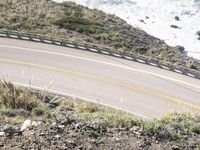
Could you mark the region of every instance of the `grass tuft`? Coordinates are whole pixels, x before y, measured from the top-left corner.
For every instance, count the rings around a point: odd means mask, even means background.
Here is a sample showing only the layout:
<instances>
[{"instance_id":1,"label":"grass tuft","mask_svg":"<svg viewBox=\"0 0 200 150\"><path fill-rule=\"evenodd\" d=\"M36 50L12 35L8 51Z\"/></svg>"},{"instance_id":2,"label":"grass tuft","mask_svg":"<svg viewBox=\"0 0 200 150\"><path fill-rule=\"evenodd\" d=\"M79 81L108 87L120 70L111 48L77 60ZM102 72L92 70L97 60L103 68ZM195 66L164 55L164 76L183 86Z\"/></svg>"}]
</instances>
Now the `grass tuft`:
<instances>
[{"instance_id":1,"label":"grass tuft","mask_svg":"<svg viewBox=\"0 0 200 150\"><path fill-rule=\"evenodd\" d=\"M3 108L8 109L23 109L28 111L32 111L34 108L42 106L42 104L40 100L35 96L27 89L17 88L11 83L6 81L0 81L0 108L3 109Z\"/></svg>"}]
</instances>

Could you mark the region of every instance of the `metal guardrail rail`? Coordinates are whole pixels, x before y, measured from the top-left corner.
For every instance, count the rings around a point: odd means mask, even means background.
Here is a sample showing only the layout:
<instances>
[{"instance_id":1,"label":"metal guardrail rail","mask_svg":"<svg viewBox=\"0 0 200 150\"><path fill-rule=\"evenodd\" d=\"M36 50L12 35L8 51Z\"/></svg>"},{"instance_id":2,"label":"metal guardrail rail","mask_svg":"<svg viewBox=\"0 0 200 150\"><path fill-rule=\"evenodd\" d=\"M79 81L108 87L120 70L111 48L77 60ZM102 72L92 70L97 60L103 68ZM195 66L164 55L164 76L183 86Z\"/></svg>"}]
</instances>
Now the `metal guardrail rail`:
<instances>
[{"instance_id":1,"label":"metal guardrail rail","mask_svg":"<svg viewBox=\"0 0 200 150\"><path fill-rule=\"evenodd\" d=\"M111 56L124 59L141 63L156 67L174 72L188 76L193 78L200 79L200 72L185 68L181 67L174 67L170 66L167 64L161 63L155 60L141 56L135 56L126 54L122 54L118 52L115 52L109 49L101 49L96 46L90 45L73 43L68 41L64 39L56 39L43 36L39 35L28 34L24 33L20 33L12 31L0 31L0 37L10 38L38 42L49 44L57 45L60 46L73 48L81 50L93 52L97 53Z\"/></svg>"}]
</instances>

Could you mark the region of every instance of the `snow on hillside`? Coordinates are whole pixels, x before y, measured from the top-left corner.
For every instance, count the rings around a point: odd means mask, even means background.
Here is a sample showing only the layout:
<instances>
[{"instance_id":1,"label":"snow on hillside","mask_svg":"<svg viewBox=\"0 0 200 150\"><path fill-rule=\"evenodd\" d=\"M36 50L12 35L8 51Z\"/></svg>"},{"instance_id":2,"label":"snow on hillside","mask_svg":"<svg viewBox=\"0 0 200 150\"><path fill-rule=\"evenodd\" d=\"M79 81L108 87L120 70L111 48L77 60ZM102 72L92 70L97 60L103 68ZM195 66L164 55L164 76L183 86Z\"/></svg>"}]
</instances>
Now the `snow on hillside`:
<instances>
[{"instance_id":1,"label":"snow on hillside","mask_svg":"<svg viewBox=\"0 0 200 150\"><path fill-rule=\"evenodd\" d=\"M200 59L200 32L198 37L197 31L200 31L200 0L70 0L80 4L86 6L90 8L95 8L103 11L109 13L114 14L123 19L133 26L140 28L144 30L148 33L156 37L164 40L168 44L172 46L179 45L184 46L189 55L194 57ZM60 2L65 0L54 0Z\"/></svg>"}]
</instances>

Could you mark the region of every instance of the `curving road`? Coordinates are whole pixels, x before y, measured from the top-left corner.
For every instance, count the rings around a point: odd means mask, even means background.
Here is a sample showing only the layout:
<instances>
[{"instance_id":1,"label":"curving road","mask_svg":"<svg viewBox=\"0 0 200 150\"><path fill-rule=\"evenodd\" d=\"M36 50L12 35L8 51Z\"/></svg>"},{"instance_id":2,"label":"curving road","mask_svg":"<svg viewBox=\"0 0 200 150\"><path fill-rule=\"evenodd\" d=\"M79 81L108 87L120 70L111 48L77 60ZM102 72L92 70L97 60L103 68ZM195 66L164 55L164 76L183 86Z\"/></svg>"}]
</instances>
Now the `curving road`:
<instances>
[{"instance_id":1,"label":"curving road","mask_svg":"<svg viewBox=\"0 0 200 150\"><path fill-rule=\"evenodd\" d=\"M0 38L0 73L1 77L19 84L33 87L41 89L47 89L51 91L73 96L73 95L83 99L98 102L131 112L140 117L148 118L157 117L172 111L181 111L200 112L200 80L196 79L172 72L143 64L99 54L74 49L39 43L4 38Z\"/></svg>"}]
</instances>

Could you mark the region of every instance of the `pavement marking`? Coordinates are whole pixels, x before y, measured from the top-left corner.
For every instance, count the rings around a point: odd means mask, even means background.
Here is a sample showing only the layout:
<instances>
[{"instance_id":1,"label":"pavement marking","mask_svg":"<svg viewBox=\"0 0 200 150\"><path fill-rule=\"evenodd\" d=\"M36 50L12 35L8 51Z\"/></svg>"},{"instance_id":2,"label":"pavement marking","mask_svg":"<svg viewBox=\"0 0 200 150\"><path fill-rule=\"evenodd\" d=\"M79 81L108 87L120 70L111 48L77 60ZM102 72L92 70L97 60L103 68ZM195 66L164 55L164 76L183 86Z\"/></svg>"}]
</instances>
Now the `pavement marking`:
<instances>
[{"instance_id":1,"label":"pavement marking","mask_svg":"<svg viewBox=\"0 0 200 150\"><path fill-rule=\"evenodd\" d=\"M145 115L140 114L135 112L129 111L125 109L123 109L119 107L114 106L107 104L101 103L99 100L98 102L95 100L94 100L87 98L75 95L74 95L67 93L60 92L60 91L45 89L47 92L57 95L63 95L68 97L75 98L86 101L91 102L98 103L99 105L99 103L105 106L113 108L119 110L129 113L134 115L145 119L150 120L150 117L149 117ZM36 86L31 85L31 86L27 84L23 84L15 82L12 82L13 84L25 87L28 88L26 87L33 89L42 91L43 89L44 91L44 88Z\"/></svg>"},{"instance_id":2,"label":"pavement marking","mask_svg":"<svg viewBox=\"0 0 200 150\"><path fill-rule=\"evenodd\" d=\"M150 95L161 98L166 100L171 101L190 107L190 108L200 110L200 105L198 105L192 104L184 100L169 96L163 93L159 92L149 89L138 86L134 86L131 84L126 83L119 81L107 78L102 77L92 74L81 72L76 70L59 68L51 66L36 64L28 62L19 61L13 60L4 59L0 59L0 62L7 63L22 65L24 65L38 68L45 69L66 74L74 75L84 77L95 80L104 82L105 83L121 87L125 88L138 92Z\"/></svg>"},{"instance_id":3,"label":"pavement marking","mask_svg":"<svg viewBox=\"0 0 200 150\"><path fill-rule=\"evenodd\" d=\"M0 47L4 47L8 48L24 50L25 51L29 51L43 53L54 55L68 57L79 59L87 61L89 61L102 64L120 68L129 70L138 72L148 74L156 77L163 78L163 79L168 80L182 84L196 88L200 89L200 86L195 85L190 83L173 78L168 76L162 75L155 73L139 69L137 69L123 65L116 64L107 62L99 61L101 60L96 60L91 58L87 58L79 56L78 56L67 54L56 52L45 50L36 49L26 48L19 47L15 46L1 45L0 46ZM165 69L169 70L171 69L165 66L160 66ZM192 75L191 77L193 77Z\"/></svg>"}]
</instances>

